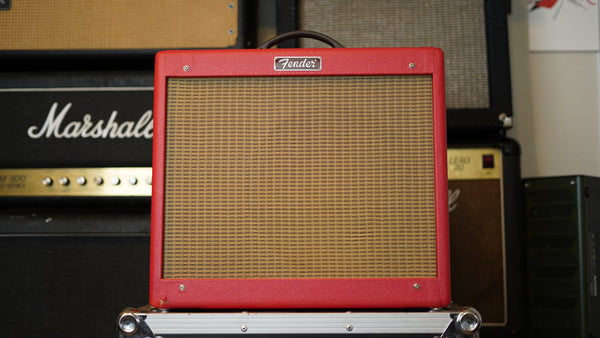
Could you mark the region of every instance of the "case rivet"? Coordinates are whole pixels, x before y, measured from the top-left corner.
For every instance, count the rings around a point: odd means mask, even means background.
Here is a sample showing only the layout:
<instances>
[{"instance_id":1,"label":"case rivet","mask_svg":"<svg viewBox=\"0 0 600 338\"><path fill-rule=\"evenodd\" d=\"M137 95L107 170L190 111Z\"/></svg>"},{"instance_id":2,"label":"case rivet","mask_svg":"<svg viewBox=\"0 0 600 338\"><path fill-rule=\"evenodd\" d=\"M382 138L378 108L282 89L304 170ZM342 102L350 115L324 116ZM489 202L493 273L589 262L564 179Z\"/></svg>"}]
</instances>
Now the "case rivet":
<instances>
[{"instance_id":1,"label":"case rivet","mask_svg":"<svg viewBox=\"0 0 600 338\"><path fill-rule=\"evenodd\" d=\"M349 324L347 325L346 326L346 330L350 332L351 331L353 330L353 325Z\"/></svg>"},{"instance_id":2,"label":"case rivet","mask_svg":"<svg viewBox=\"0 0 600 338\"><path fill-rule=\"evenodd\" d=\"M242 332L247 332L248 328L247 325L242 325L240 329L241 329Z\"/></svg>"},{"instance_id":3,"label":"case rivet","mask_svg":"<svg viewBox=\"0 0 600 338\"><path fill-rule=\"evenodd\" d=\"M410 65L408 65L410 69L414 69L416 66L416 64L412 62L410 63L408 64Z\"/></svg>"},{"instance_id":4,"label":"case rivet","mask_svg":"<svg viewBox=\"0 0 600 338\"><path fill-rule=\"evenodd\" d=\"M185 65L184 64L183 69L185 72L189 72L190 71L190 67L189 65Z\"/></svg>"},{"instance_id":5,"label":"case rivet","mask_svg":"<svg viewBox=\"0 0 600 338\"><path fill-rule=\"evenodd\" d=\"M184 284L180 284L182 285L179 285L179 290L183 292L184 291L186 290L186 286Z\"/></svg>"},{"instance_id":6,"label":"case rivet","mask_svg":"<svg viewBox=\"0 0 600 338\"><path fill-rule=\"evenodd\" d=\"M419 290L421 287L422 286L418 283L414 283L413 286L413 287L415 290Z\"/></svg>"}]
</instances>

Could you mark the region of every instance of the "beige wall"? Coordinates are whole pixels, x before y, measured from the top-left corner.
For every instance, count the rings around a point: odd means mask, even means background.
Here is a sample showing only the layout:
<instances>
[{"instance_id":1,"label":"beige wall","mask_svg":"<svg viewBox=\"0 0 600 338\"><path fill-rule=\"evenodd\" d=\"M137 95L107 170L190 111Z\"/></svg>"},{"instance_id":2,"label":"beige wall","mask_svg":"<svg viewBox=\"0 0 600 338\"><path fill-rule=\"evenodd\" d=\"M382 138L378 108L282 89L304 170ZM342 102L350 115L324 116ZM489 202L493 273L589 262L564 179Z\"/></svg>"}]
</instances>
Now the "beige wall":
<instances>
[{"instance_id":1,"label":"beige wall","mask_svg":"<svg viewBox=\"0 0 600 338\"><path fill-rule=\"evenodd\" d=\"M599 77L600 61L599 52L529 52L528 29L527 22L528 16L526 0L512 0L512 13L508 16L511 63L512 86L514 115L514 128L508 132L509 136L519 141L522 148L522 177L567 175L582 174L600 176L600 131Z\"/></svg>"}]
</instances>

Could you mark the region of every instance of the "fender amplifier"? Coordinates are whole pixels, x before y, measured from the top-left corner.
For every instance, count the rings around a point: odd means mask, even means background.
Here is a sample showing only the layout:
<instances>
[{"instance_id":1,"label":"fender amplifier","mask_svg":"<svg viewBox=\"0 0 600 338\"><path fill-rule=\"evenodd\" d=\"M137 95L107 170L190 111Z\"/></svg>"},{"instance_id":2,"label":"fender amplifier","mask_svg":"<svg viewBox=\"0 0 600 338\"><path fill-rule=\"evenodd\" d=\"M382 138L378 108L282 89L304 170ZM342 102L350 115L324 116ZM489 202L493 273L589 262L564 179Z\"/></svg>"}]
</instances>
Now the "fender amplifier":
<instances>
[{"instance_id":1,"label":"fender amplifier","mask_svg":"<svg viewBox=\"0 0 600 338\"><path fill-rule=\"evenodd\" d=\"M150 303L159 308L356 308L444 307L450 302L448 238L447 177L443 63L442 51L434 48L405 49L395 48L352 49L348 48L170 51L158 53L155 76L155 113L151 245Z\"/></svg>"}]
</instances>

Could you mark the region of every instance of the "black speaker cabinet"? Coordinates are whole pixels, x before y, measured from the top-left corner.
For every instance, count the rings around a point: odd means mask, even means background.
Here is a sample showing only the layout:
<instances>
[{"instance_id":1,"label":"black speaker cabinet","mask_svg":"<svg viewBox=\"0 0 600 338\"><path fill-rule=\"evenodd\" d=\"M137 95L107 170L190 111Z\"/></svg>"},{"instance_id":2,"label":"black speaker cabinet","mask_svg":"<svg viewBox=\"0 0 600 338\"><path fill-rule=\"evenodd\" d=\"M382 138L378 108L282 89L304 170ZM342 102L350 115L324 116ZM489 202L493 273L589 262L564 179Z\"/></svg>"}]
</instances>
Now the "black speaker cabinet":
<instances>
[{"instance_id":1,"label":"black speaker cabinet","mask_svg":"<svg viewBox=\"0 0 600 338\"><path fill-rule=\"evenodd\" d=\"M597 337L600 333L600 297L598 297L598 281L600 246L600 178L584 176L526 178L524 182L527 235L529 337Z\"/></svg>"},{"instance_id":2,"label":"black speaker cabinet","mask_svg":"<svg viewBox=\"0 0 600 338\"><path fill-rule=\"evenodd\" d=\"M489 337L510 337L523 335L526 327L525 307L525 298L524 233L521 214L520 171L520 155L519 146L515 141L508 140L502 143L488 144L450 145L448 149L448 165L449 213L451 260L451 297L453 302L474 307L481 313L483 319L482 336Z\"/></svg>"},{"instance_id":3,"label":"black speaker cabinet","mask_svg":"<svg viewBox=\"0 0 600 338\"><path fill-rule=\"evenodd\" d=\"M121 203L110 206L63 206L59 203L48 208L8 207L4 204L0 209L0 286L3 290L2 303L2 334L7 337L116 337L115 318L121 310L134 304L143 305L148 303L149 238L150 216L148 207Z\"/></svg>"},{"instance_id":4,"label":"black speaker cabinet","mask_svg":"<svg viewBox=\"0 0 600 338\"><path fill-rule=\"evenodd\" d=\"M374 1L314 0L278 0L278 29L280 33L297 29L316 31L331 36L346 47L410 47L431 46L443 49L445 54L447 119L450 140L463 137L468 134L493 135L511 125L512 111L506 15L509 10L510 1L498 0L423 1L419 0ZM280 44L280 47L313 47L320 43L307 40Z\"/></svg>"}]
</instances>

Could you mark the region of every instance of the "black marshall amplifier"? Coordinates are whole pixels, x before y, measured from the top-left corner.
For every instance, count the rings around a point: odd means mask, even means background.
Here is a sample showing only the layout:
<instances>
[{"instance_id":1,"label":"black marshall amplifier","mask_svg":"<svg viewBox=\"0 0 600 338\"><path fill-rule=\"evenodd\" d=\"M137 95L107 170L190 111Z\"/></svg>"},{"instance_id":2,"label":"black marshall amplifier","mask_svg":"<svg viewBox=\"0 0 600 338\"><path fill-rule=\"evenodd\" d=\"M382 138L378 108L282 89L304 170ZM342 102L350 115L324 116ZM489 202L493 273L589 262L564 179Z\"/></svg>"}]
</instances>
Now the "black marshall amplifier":
<instances>
[{"instance_id":1,"label":"black marshall amplifier","mask_svg":"<svg viewBox=\"0 0 600 338\"><path fill-rule=\"evenodd\" d=\"M124 196L150 197L151 184L153 81L151 71L121 71L81 72L40 72L3 74L0 81L0 197L77 196L99 196L103 197Z\"/></svg>"},{"instance_id":2,"label":"black marshall amplifier","mask_svg":"<svg viewBox=\"0 0 600 338\"><path fill-rule=\"evenodd\" d=\"M2 302L14 309L6 313L7 335L13 337L47 336L74 337L94 335L107 337L114 333L114 316L125 306L147 303L148 267L151 183L153 80L153 71L82 71L0 72L0 264L2 272L0 287L13 289Z\"/></svg>"}]
</instances>

